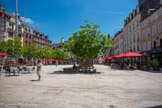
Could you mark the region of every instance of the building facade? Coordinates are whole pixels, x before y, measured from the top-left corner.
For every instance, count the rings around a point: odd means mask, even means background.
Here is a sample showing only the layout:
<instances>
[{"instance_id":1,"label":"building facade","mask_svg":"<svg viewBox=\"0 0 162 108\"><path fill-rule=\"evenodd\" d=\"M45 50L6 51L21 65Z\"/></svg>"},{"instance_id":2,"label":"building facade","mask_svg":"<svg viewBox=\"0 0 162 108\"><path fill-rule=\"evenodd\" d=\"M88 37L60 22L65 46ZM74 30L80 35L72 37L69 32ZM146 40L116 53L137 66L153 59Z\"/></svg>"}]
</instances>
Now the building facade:
<instances>
[{"instance_id":1,"label":"building facade","mask_svg":"<svg viewBox=\"0 0 162 108\"><path fill-rule=\"evenodd\" d=\"M33 43L37 43L38 45L42 46L42 47L46 45L47 46L52 47L52 40L51 42L48 38L48 35L45 35L39 31L35 29L34 31L33 29Z\"/></svg>"},{"instance_id":2,"label":"building facade","mask_svg":"<svg viewBox=\"0 0 162 108\"><path fill-rule=\"evenodd\" d=\"M153 55L158 58L158 59L161 63L162 65L162 4L161 6L153 10L145 19L141 20L141 27L142 41L141 39L142 43L142 53L151 57L153 56L151 55Z\"/></svg>"},{"instance_id":3,"label":"building facade","mask_svg":"<svg viewBox=\"0 0 162 108\"><path fill-rule=\"evenodd\" d=\"M31 44L32 43L36 43L42 46L42 48L45 44L46 45L50 47L52 47L52 40L51 42L48 38L48 35L45 35L36 29L27 25L23 23L20 16L18 18L18 33L19 33L18 35L21 40L23 45ZM15 26L16 28L15 21L15 15L11 14L4 10L3 6L1 4L0 6L0 41L6 41L10 39L13 39L15 35Z\"/></svg>"},{"instance_id":4,"label":"building facade","mask_svg":"<svg viewBox=\"0 0 162 108\"><path fill-rule=\"evenodd\" d=\"M123 36L124 49L123 47L123 49L124 53L133 52L140 53L141 49L140 44L140 21L141 15L139 10L139 6L137 4L136 9L134 9L132 13L130 13L128 17L124 20Z\"/></svg>"},{"instance_id":5,"label":"building facade","mask_svg":"<svg viewBox=\"0 0 162 108\"><path fill-rule=\"evenodd\" d=\"M9 13L4 10L2 5L0 5L0 16L1 14L0 19L0 26L1 24L0 29L0 41L6 41L10 39L13 39L15 35L15 29L16 25L15 24L15 16ZM19 34L18 35L21 40L22 42L23 40L23 34L24 30L22 26L22 21L20 19L20 15L18 18L18 30Z\"/></svg>"},{"instance_id":6,"label":"building facade","mask_svg":"<svg viewBox=\"0 0 162 108\"><path fill-rule=\"evenodd\" d=\"M116 56L120 54L120 39L121 31L119 31L115 34L114 39L114 43L113 41L114 45L114 55L112 56Z\"/></svg>"}]
</instances>

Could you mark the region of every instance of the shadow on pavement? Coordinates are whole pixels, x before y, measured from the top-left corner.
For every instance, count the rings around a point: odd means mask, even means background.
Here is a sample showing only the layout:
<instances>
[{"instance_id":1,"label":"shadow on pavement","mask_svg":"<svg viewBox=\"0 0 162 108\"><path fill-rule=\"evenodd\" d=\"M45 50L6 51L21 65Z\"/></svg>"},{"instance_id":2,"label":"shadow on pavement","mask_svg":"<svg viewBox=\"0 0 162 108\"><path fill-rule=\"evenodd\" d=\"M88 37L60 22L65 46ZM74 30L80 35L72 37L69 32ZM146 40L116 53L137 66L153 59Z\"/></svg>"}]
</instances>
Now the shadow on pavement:
<instances>
[{"instance_id":1,"label":"shadow on pavement","mask_svg":"<svg viewBox=\"0 0 162 108\"><path fill-rule=\"evenodd\" d=\"M35 82L39 80L30 80L31 82Z\"/></svg>"},{"instance_id":2,"label":"shadow on pavement","mask_svg":"<svg viewBox=\"0 0 162 108\"><path fill-rule=\"evenodd\" d=\"M145 72L156 73L162 73L162 71L143 71Z\"/></svg>"},{"instance_id":3,"label":"shadow on pavement","mask_svg":"<svg viewBox=\"0 0 162 108\"><path fill-rule=\"evenodd\" d=\"M94 72L96 73L92 72L94 73L90 72L89 73L87 72L66 72L59 70L61 71L55 71L51 73L46 73L49 74L101 74L101 72Z\"/></svg>"},{"instance_id":4,"label":"shadow on pavement","mask_svg":"<svg viewBox=\"0 0 162 108\"><path fill-rule=\"evenodd\" d=\"M156 105L158 106L146 107L144 108L162 108L162 105Z\"/></svg>"}]
</instances>

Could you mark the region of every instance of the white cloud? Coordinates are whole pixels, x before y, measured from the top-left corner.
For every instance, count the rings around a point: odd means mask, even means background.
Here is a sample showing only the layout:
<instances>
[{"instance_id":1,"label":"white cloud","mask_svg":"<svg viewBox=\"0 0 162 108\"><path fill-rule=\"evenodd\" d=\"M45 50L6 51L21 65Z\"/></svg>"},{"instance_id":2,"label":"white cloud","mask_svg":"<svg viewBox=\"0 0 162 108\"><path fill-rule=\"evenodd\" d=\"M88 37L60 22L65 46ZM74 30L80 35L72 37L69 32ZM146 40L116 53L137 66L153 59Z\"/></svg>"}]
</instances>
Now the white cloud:
<instances>
[{"instance_id":1,"label":"white cloud","mask_svg":"<svg viewBox=\"0 0 162 108\"><path fill-rule=\"evenodd\" d=\"M29 18L21 17L21 21L22 20L24 24L25 21L25 23L30 25L33 26L39 26L39 24L34 22L33 20ZM15 12L12 12L13 15L15 15ZM20 14L20 16L21 16L21 15Z\"/></svg>"},{"instance_id":2,"label":"white cloud","mask_svg":"<svg viewBox=\"0 0 162 108\"><path fill-rule=\"evenodd\" d=\"M105 11L96 11L97 13L101 13L110 14L114 14L123 15L125 13L121 12L117 12Z\"/></svg>"},{"instance_id":3,"label":"white cloud","mask_svg":"<svg viewBox=\"0 0 162 108\"><path fill-rule=\"evenodd\" d=\"M24 22L32 25L34 22L32 19L28 18L21 17L21 20Z\"/></svg>"}]
</instances>

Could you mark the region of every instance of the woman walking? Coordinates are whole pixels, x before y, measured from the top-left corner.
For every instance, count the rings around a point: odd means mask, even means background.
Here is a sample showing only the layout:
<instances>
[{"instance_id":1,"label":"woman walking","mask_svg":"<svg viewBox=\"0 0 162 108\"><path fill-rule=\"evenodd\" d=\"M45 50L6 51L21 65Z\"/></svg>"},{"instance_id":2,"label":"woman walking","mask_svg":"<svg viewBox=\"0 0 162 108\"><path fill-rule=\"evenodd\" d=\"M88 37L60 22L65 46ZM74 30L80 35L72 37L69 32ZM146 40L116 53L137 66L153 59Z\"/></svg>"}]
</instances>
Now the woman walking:
<instances>
[{"instance_id":1,"label":"woman walking","mask_svg":"<svg viewBox=\"0 0 162 108\"><path fill-rule=\"evenodd\" d=\"M41 61L39 59L37 62L37 69L38 81L40 81L41 77L40 73L41 69Z\"/></svg>"}]
</instances>

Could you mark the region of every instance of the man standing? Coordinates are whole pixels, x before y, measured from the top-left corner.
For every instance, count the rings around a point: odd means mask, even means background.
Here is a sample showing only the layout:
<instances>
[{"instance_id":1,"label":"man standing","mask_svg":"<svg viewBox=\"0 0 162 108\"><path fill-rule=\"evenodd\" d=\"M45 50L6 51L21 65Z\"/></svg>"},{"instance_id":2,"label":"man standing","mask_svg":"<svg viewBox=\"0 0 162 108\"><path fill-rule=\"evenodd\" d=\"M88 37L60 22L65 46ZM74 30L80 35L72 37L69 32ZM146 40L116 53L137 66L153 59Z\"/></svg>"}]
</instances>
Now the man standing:
<instances>
[{"instance_id":1,"label":"man standing","mask_svg":"<svg viewBox=\"0 0 162 108\"><path fill-rule=\"evenodd\" d=\"M40 60L38 60L37 63L37 69L38 81L40 81L41 77L40 73L41 71L42 65Z\"/></svg>"}]
</instances>

